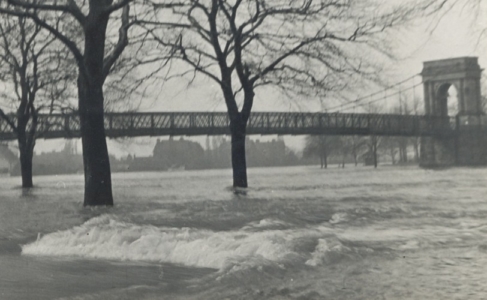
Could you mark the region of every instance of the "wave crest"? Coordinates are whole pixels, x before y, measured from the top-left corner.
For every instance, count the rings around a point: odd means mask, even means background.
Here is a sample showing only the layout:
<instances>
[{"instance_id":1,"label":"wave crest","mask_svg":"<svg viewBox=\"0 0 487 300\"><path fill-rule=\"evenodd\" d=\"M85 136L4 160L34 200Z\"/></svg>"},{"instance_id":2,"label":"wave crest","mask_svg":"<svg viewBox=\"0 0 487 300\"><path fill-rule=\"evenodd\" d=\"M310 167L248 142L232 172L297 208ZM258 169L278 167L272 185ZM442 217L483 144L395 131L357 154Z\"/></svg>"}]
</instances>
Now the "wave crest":
<instances>
[{"instance_id":1,"label":"wave crest","mask_svg":"<svg viewBox=\"0 0 487 300\"><path fill-rule=\"evenodd\" d=\"M113 215L104 215L90 220L69 230L47 234L35 242L22 246L22 253L28 255L61 256L71 256L89 258L98 258L118 260L143 261L153 261L173 263L199 267L222 268L227 261L238 260L250 257L257 257L265 260L276 261L283 260L290 252L285 234L280 231L247 232L243 231L216 232L202 229L157 227L144 225L144 226L118 221Z\"/></svg>"}]
</instances>

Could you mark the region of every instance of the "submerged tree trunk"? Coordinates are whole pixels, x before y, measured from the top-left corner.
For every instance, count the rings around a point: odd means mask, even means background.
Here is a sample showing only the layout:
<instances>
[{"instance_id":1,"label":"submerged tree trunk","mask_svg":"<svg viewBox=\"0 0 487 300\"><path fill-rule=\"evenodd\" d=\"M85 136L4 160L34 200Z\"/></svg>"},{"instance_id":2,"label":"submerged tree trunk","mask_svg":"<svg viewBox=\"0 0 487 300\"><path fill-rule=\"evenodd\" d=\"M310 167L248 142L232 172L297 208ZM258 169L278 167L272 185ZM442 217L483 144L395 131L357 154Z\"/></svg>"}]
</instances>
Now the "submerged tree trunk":
<instances>
[{"instance_id":1,"label":"submerged tree trunk","mask_svg":"<svg viewBox=\"0 0 487 300\"><path fill-rule=\"evenodd\" d=\"M370 139L370 144L369 148L372 155L373 162L374 168L377 168L378 162L377 152L378 148L378 138L375 136L371 136Z\"/></svg>"},{"instance_id":2,"label":"submerged tree trunk","mask_svg":"<svg viewBox=\"0 0 487 300\"><path fill-rule=\"evenodd\" d=\"M33 161L33 150L34 146L33 144L29 145L29 142L25 138L25 128L21 134L19 130L18 140L20 157L20 168L22 180L22 188L33 188L33 174L32 170L33 166L32 159Z\"/></svg>"},{"instance_id":3,"label":"submerged tree trunk","mask_svg":"<svg viewBox=\"0 0 487 300\"><path fill-rule=\"evenodd\" d=\"M85 183L84 206L94 206L113 205L110 164L104 127L104 106L103 85L108 73L104 68L106 31L109 17L110 16L102 13L103 7L105 1L94 1L92 14L95 21L89 23L84 29L85 42L84 45L84 56L83 61L79 66L80 70L78 78L78 88L80 124L80 129L82 144Z\"/></svg>"},{"instance_id":4,"label":"submerged tree trunk","mask_svg":"<svg viewBox=\"0 0 487 300\"><path fill-rule=\"evenodd\" d=\"M33 177L32 172L33 166L32 159L32 155L28 153L24 153L20 152L20 162L22 181L22 187L25 188L32 188L33 186Z\"/></svg>"},{"instance_id":5,"label":"submerged tree trunk","mask_svg":"<svg viewBox=\"0 0 487 300\"><path fill-rule=\"evenodd\" d=\"M355 167L357 167L358 163L358 155L355 151L353 154L354 162Z\"/></svg>"},{"instance_id":6,"label":"submerged tree trunk","mask_svg":"<svg viewBox=\"0 0 487 300\"><path fill-rule=\"evenodd\" d=\"M24 104L19 107L18 115L17 128L17 138L19 149L19 153L20 169L22 180L22 188L33 188L33 161L33 151L35 143L34 135L37 125L37 121L35 117L32 118L31 128L29 132L27 132L27 125L29 121L29 114L22 114L26 111L30 109L26 107L27 100L23 102Z\"/></svg>"},{"instance_id":7,"label":"submerged tree trunk","mask_svg":"<svg viewBox=\"0 0 487 300\"><path fill-rule=\"evenodd\" d=\"M246 121L243 120L241 113L238 114L231 119L230 127L231 131L231 151L233 174L233 187L248 188L247 178L246 157L245 150L246 128Z\"/></svg>"},{"instance_id":8,"label":"submerged tree trunk","mask_svg":"<svg viewBox=\"0 0 487 300\"><path fill-rule=\"evenodd\" d=\"M104 126L103 91L101 84L96 85L92 82L87 82L81 75L78 80L79 104L79 109L81 128L81 135L83 154L85 185L84 202L84 206L107 205L113 205L113 201L111 181L110 165L105 133Z\"/></svg>"}]
</instances>

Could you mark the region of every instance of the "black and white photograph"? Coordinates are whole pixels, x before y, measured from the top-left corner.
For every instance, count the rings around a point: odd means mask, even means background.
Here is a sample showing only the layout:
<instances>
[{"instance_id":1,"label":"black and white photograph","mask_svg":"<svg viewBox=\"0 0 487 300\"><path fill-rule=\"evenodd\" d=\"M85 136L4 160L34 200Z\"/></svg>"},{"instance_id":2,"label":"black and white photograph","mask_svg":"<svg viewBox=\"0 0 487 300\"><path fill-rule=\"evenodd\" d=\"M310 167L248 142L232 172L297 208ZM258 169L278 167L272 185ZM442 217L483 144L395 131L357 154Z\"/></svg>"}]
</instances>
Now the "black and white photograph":
<instances>
[{"instance_id":1,"label":"black and white photograph","mask_svg":"<svg viewBox=\"0 0 487 300\"><path fill-rule=\"evenodd\" d=\"M0 300L254 300L404 300L487 299L487 71L487 2L479 0L0 0Z\"/></svg>"}]
</instances>

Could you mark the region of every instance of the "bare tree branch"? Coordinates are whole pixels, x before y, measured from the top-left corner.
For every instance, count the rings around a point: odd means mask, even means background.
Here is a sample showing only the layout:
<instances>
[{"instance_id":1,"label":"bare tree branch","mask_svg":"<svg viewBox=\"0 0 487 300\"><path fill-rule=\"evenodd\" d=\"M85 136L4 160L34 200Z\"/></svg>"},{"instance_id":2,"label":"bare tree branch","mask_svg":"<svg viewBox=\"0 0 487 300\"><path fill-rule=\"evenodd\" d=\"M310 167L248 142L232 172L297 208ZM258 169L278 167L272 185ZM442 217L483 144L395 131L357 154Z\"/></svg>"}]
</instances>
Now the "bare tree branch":
<instances>
[{"instance_id":1,"label":"bare tree branch","mask_svg":"<svg viewBox=\"0 0 487 300\"><path fill-rule=\"evenodd\" d=\"M130 26L129 19L130 6L127 4L123 7L122 18L121 16L122 24L119 30L119 38L117 43L111 54L108 55L105 59L103 69L104 77L106 78L114 64L120 56L125 48L128 44L128 31ZM129 0L124 2L130 2Z\"/></svg>"}]
</instances>

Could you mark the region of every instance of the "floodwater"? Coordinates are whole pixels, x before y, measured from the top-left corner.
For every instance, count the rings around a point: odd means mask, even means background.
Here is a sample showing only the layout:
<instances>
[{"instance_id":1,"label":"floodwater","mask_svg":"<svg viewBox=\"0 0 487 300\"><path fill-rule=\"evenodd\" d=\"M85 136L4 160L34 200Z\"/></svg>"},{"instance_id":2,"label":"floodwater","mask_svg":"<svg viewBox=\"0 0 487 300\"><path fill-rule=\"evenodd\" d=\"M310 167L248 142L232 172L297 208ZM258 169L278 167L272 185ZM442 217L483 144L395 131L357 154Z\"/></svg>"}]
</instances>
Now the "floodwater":
<instances>
[{"instance_id":1,"label":"floodwater","mask_svg":"<svg viewBox=\"0 0 487 300\"><path fill-rule=\"evenodd\" d=\"M247 195L234 195L228 186L231 181L231 170L185 171L157 173L113 173L115 208L82 208L83 179L81 175L35 177L38 187L27 193L18 188L19 178L0 177L0 299L486 299L487 292L487 168L456 168L437 171L408 167L353 168L320 170L316 167L249 169L250 188Z\"/></svg>"}]
</instances>

